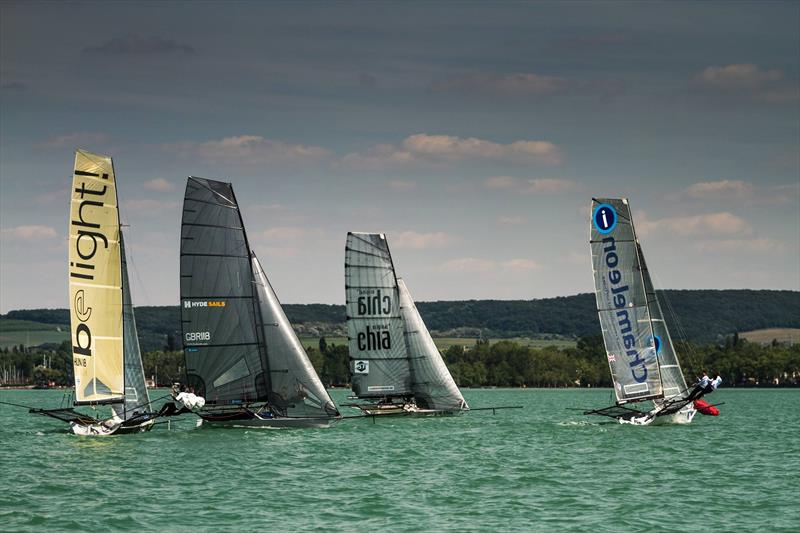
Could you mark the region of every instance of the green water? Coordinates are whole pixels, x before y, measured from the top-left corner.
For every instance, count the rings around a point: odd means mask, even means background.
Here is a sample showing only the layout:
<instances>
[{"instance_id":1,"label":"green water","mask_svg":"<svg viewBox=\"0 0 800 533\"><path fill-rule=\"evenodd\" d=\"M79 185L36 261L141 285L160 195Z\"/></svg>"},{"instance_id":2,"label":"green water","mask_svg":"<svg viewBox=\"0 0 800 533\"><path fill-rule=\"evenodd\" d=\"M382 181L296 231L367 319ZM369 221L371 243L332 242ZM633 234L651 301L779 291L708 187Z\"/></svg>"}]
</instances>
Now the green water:
<instances>
[{"instance_id":1,"label":"green water","mask_svg":"<svg viewBox=\"0 0 800 533\"><path fill-rule=\"evenodd\" d=\"M65 432L66 425L0 405L0 530L224 530L303 531L313 529L360 531L520 530L665 531L800 530L800 430L800 390L720 390L710 398L723 404L719 418L698 416L690 426L630 427L588 418L564 408L608 405L610 390L465 390L465 396L472 407L518 404L525 408L492 413L474 412L458 417L418 419L346 420L327 430L194 429L191 417L145 434L102 438L80 438ZM59 404L61 391L0 391L0 400L53 407ZM337 402L343 401L347 391L336 390L331 394Z\"/></svg>"}]
</instances>

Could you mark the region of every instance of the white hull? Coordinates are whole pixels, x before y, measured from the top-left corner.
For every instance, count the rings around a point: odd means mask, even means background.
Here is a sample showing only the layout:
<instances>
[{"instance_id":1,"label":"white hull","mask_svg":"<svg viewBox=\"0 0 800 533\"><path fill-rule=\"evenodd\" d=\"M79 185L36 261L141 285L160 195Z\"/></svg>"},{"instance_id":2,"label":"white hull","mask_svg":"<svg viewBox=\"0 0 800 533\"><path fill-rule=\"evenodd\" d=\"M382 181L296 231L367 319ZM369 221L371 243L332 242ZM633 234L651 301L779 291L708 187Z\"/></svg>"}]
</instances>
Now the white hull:
<instances>
[{"instance_id":1,"label":"white hull","mask_svg":"<svg viewBox=\"0 0 800 533\"><path fill-rule=\"evenodd\" d=\"M369 405L355 406L355 408L360 410L365 416L385 416L389 415L398 416L417 416L421 417L428 416L445 416L462 414L463 410L444 410L424 409L420 408L413 404L407 404L405 405L386 406L374 405Z\"/></svg>"},{"instance_id":2,"label":"white hull","mask_svg":"<svg viewBox=\"0 0 800 533\"><path fill-rule=\"evenodd\" d=\"M625 424L641 426L652 425L663 425L678 424L683 425L690 424L697 412L691 405L671 415L659 416L655 416L655 410L639 417L634 417L627 419L618 418L619 424Z\"/></svg>"},{"instance_id":3,"label":"white hull","mask_svg":"<svg viewBox=\"0 0 800 533\"><path fill-rule=\"evenodd\" d=\"M139 424L133 425L125 425L121 422L108 425L100 423L98 424L81 424L74 422L70 422L70 426L73 433L80 436L109 436L118 434L137 433L145 432L151 430L155 422L155 419L149 419Z\"/></svg>"}]
</instances>

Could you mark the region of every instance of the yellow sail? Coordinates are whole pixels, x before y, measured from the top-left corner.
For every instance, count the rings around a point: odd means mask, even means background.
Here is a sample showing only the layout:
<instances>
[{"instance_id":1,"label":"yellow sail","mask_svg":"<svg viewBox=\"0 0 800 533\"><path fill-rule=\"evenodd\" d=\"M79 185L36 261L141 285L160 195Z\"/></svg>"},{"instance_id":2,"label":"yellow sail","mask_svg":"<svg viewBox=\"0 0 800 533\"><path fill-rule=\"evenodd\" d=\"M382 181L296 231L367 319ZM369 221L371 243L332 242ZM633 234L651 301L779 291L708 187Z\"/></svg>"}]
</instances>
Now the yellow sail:
<instances>
[{"instance_id":1,"label":"yellow sail","mask_svg":"<svg viewBox=\"0 0 800 533\"><path fill-rule=\"evenodd\" d=\"M124 402L123 317L121 281L120 230L113 163L110 157L77 150L76 155L71 196L69 231L69 291L72 347L75 383L75 404Z\"/></svg>"}]
</instances>

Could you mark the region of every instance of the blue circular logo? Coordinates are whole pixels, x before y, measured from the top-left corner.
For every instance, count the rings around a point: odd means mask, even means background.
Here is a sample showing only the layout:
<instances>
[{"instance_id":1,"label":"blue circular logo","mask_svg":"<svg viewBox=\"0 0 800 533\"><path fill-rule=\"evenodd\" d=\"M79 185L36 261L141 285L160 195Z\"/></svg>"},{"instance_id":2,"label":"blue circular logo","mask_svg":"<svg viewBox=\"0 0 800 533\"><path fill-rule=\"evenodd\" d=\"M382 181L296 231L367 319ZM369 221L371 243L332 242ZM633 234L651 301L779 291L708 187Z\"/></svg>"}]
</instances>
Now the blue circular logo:
<instances>
[{"instance_id":1,"label":"blue circular logo","mask_svg":"<svg viewBox=\"0 0 800 533\"><path fill-rule=\"evenodd\" d=\"M661 336L655 335L654 337L654 341L656 352L656 353L660 353L662 348L662 341L660 337Z\"/></svg>"},{"instance_id":2,"label":"blue circular logo","mask_svg":"<svg viewBox=\"0 0 800 533\"><path fill-rule=\"evenodd\" d=\"M615 208L608 204L599 204L595 209L593 215L593 223L596 229L602 234L607 234L613 231L616 226L618 217Z\"/></svg>"}]
</instances>

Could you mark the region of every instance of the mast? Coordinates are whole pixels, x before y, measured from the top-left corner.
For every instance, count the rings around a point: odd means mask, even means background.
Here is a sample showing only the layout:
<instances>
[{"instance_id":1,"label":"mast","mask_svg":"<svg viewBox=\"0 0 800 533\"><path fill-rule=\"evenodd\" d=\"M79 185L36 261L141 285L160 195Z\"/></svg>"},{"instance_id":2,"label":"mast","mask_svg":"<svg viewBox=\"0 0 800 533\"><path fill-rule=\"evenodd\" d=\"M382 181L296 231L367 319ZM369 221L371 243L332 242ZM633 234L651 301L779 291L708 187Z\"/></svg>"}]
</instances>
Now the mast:
<instances>
[{"instance_id":1,"label":"mast","mask_svg":"<svg viewBox=\"0 0 800 533\"><path fill-rule=\"evenodd\" d=\"M75 405L117 404L124 402L123 294L121 277L120 228L115 177L112 158L77 149L72 184L69 235L69 284L72 349L75 383Z\"/></svg>"},{"instance_id":2,"label":"mast","mask_svg":"<svg viewBox=\"0 0 800 533\"><path fill-rule=\"evenodd\" d=\"M634 228L629 205L626 198L616 199L593 199L591 212L590 237L597 309L615 392L618 404L662 398L664 395L650 314Z\"/></svg>"},{"instance_id":3,"label":"mast","mask_svg":"<svg viewBox=\"0 0 800 533\"><path fill-rule=\"evenodd\" d=\"M393 263L385 235L374 233L358 233L350 232L347 237L345 253L345 278L346 308L353 393L360 398L408 397L413 395L411 369L404 336L404 327L400 311L398 286Z\"/></svg>"}]
</instances>

